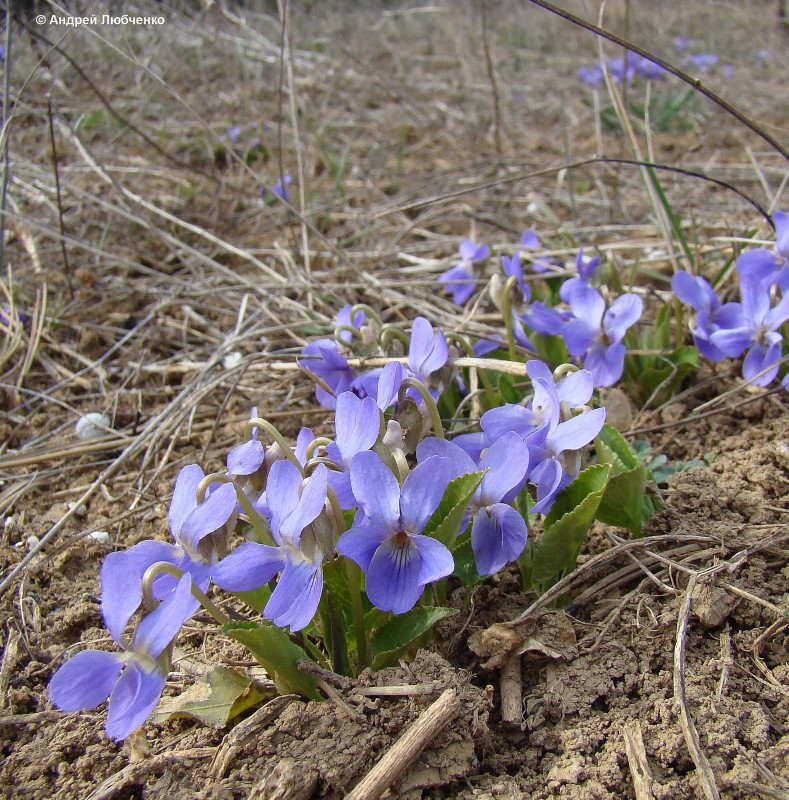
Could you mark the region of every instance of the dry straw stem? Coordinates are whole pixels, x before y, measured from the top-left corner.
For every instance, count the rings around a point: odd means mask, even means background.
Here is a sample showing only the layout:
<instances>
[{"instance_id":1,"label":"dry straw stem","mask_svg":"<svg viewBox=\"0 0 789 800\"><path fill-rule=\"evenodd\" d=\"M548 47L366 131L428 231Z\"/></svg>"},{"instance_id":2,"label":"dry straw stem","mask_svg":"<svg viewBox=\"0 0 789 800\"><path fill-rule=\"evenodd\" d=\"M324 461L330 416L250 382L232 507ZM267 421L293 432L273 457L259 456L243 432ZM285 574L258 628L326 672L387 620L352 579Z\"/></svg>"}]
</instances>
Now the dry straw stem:
<instances>
[{"instance_id":1,"label":"dry straw stem","mask_svg":"<svg viewBox=\"0 0 789 800\"><path fill-rule=\"evenodd\" d=\"M448 688L440 696L406 731L402 736L373 768L346 797L346 800L377 800L408 768L414 760L431 742L461 711L462 705L455 689Z\"/></svg>"},{"instance_id":2,"label":"dry straw stem","mask_svg":"<svg viewBox=\"0 0 789 800\"><path fill-rule=\"evenodd\" d=\"M707 800L721 800L710 764L702 748L698 733L688 709L685 691L685 670L686 666L685 655L693 592L699 576L695 574L690 577L679 612L674 653L674 669L673 678L674 696L678 707L682 729L689 752L696 767L699 782Z\"/></svg>"}]
</instances>

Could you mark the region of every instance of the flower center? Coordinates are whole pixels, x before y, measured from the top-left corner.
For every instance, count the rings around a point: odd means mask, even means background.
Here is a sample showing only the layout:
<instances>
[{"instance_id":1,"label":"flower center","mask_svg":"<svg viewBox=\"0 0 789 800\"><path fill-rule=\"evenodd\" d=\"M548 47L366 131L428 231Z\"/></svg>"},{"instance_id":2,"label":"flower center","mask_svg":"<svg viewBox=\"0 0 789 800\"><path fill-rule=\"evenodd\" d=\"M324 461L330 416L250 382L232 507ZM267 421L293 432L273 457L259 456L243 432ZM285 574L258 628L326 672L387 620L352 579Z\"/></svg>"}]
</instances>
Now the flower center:
<instances>
[{"instance_id":1,"label":"flower center","mask_svg":"<svg viewBox=\"0 0 789 800\"><path fill-rule=\"evenodd\" d=\"M395 534L395 542L398 547L402 548L407 544L408 540L408 533L402 530Z\"/></svg>"}]
</instances>

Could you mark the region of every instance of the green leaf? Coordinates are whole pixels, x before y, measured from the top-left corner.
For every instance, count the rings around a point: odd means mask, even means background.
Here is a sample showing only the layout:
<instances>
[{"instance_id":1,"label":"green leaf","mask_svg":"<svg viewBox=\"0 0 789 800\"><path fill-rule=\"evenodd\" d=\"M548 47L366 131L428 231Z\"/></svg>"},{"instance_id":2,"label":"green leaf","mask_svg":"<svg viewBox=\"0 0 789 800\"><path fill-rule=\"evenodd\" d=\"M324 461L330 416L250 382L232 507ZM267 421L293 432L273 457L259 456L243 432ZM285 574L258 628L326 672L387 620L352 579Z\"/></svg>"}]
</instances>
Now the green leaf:
<instances>
[{"instance_id":1,"label":"green leaf","mask_svg":"<svg viewBox=\"0 0 789 800\"><path fill-rule=\"evenodd\" d=\"M319 700L320 696L318 692L316 678L297 669L296 664L298 660L311 661L305 651L291 640L285 630L269 623L232 622L222 626L222 631L246 646L255 658L266 670L274 681L281 693L298 693L309 699Z\"/></svg>"},{"instance_id":2,"label":"green leaf","mask_svg":"<svg viewBox=\"0 0 789 800\"><path fill-rule=\"evenodd\" d=\"M470 536L464 534L458 539L452 552L455 565L453 575L459 579L465 586L471 586L480 583L484 580L477 572Z\"/></svg>"},{"instance_id":3,"label":"green leaf","mask_svg":"<svg viewBox=\"0 0 789 800\"><path fill-rule=\"evenodd\" d=\"M259 613L262 613L271 595L272 591L267 583L254 590L232 593L237 597Z\"/></svg>"},{"instance_id":4,"label":"green leaf","mask_svg":"<svg viewBox=\"0 0 789 800\"><path fill-rule=\"evenodd\" d=\"M641 463L636 452L619 431L609 424L605 424L594 442L598 457L602 461L611 464L614 469L614 474L635 468Z\"/></svg>"},{"instance_id":5,"label":"green leaf","mask_svg":"<svg viewBox=\"0 0 789 800\"><path fill-rule=\"evenodd\" d=\"M577 556L603 496L612 468L606 464L596 464L585 469L560 493L545 520L543 536L532 550L530 567L534 582L544 591L556 582L561 576L574 568Z\"/></svg>"},{"instance_id":6,"label":"green leaf","mask_svg":"<svg viewBox=\"0 0 789 800\"><path fill-rule=\"evenodd\" d=\"M506 403L518 404L523 398L523 394L515 388L515 377L506 373L500 373L497 380L496 387L502 400Z\"/></svg>"},{"instance_id":7,"label":"green leaf","mask_svg":"<svg viewBox=\"0 0 789 800\"><path fill-rule=\"evenodd\" d=\"M468 504L483 479L486 470L463 475L451 481L448 485L438 507L428 521L423 533L437 539L451 549L460 530Z\"/></svg>"},{"instance_id":8,"label":"green leaf","mask_svg":"<svg viewBox=\"0 0 789 800\"><path fill-rule=\"evenodd\" d=\"M551 365L558 365L563 364L569 361L569 355L562 336L549 336L538 334L532 334L528 337L532 343L539 358Z\"/></svg>"},{"instance_id":9,"label":"green leaf","mask_svg":"<svg viewBox=\"0 0 789 800\"><path fill-rule=\"evenodd\" d=\"M421 637L440 621L458 613L456 609L422 606L413 609L403 614L394 616L373 635L371 645L373 658L372 669L378 669L394 665L417 641Z\"/></svg>"},{"instance_id":10,"label":"green leaf","mask_svg":"<svg viewBox=\"0 0 789 800\"><path fill-rule=\"evenodd\" d=\"M222 728L232 719L244 711L259 703L272 693L264 691L260 686L238 671L224 667L216 667L198 678L193 685L177 697L163 698L153 716L154 721L161 722L178 717L194 718L211 727Z\"/></svg>"},{"instance_id":11,"label":"green leaf","mask_svg":"<svg viewBox=\"0 0 789 800\"><path fill-rule=\"evenodd\" d=\"M626 528L636 536L640 535L644 523L652 509L646 502L645 490L647 481L646 467L642 464L635 468L618 474L612 475L596 514L597 518L604 523Z\"/></svg>"}]
</instances>

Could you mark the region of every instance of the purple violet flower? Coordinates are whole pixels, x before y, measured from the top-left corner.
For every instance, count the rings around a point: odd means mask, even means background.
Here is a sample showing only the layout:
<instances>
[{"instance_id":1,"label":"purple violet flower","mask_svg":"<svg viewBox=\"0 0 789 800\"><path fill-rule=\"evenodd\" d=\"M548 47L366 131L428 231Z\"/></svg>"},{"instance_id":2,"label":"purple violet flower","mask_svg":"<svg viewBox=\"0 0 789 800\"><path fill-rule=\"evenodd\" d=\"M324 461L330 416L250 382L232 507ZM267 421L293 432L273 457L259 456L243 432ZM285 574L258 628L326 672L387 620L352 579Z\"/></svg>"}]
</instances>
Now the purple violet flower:
<instances>
[{"instance_id":1,"label":"purple violet flower","mask_svg":"<svg viewBox=\"0 0 789 800\"><path fill-rule=\"evenodd\" d=\"M186 573L179 581L173 592L153 611L140 622L129 648L123 653L113 653L93 650L86 650L78 653L60 667L49 684L49 692L53 704L62 711L70 712L92 708L109 698L109 704L106 728L107 735L116 741L124 739L144 722L154 709L165 686L170 664L165 652L185 622L194 612L191 591L191 577ZM112 637L122 646L120 638Z\"/></svg>"},{"instance_id":2,"label":"purple violet flower","mask_svg":"<svg viewBox=\"0 0 789 800\"><path fill-rule=\"evenodd\" d=\"M523 298L523 302L528 302L531 298L531 292L529 287L524 280L523 269L520 258L520 253L516 251L512 257L502 256L502 266L503 270L508 277L515 277L518 286L521 292Z\"/></svg>"},{"instance_id":3,"label":"purple violet flower","mask_svg":"<svg viewBox=\"0 0 789 800\"><path fill-rule=\"evenodd\" d=\"M740 281L749 280L761 281L769 279L771 283L778 284L783 292L789 291L789 215L782 211L777 211L772 215L776 233L776 240L774 250L762 247L752 249L745 251L737 258L736 265Z\"/></svg>"},{"instance_id":4,"label":"purple violet flower","mask_svg":"<svg viewBox=\"0 0 789 800\"><path fill-rule=\"evenodd\" d=\"M741 280L741 290L743 323L740 327L716 330L710 337L712 343L728 356L737 357L748 348L743 364L743 377L757 386L767 386L777 375L783 337L779 330L789 317L789 294L784 295L776 305L771 307L771 282L752 279Z\"/></svg>"},{"instance_id":5,"label":"purple violet flower","mask_svg":"<svg viewBox=\"0 0 789 800\"><path fill-rule=\"evenodd\" d=\"M240 144L241 136L241 127L236 125L229 127L227 131L227 136L231 143L235 145Z\"/></svg>"},{"instance_id":6,"label":"purple violet flower","mask_svg":"<svg viewBox=\"0 0 789 800\"><path fill-rule=\"evenodd\" d=\"M533 229L527 229L522 233L520 241L522 246L529 250L536 250L540 248L540 240L536 233ZM541 259L530 261L529 266L533 272L540 274L554 270L555 265Z\"/></svg>"},{"instance_id":7,"label":"purple violet flower","mask_svg":"<svg viewBox=\"0 0 789 800\"><path fill-rule=\"evenodd\" d=\"M286 174L282 177L280 177L272 187L269 187L265 190L278 197L286 202L289 202L290 196L287 187L291 185L293 181L292 177Z\"/></svg>"},{"instance_id":8,"label":"purple violet flower","mask_svg":"<svg viewBox=\"0 0 789 800\"><path fill-rule=\"evenodd\" d=\"M341 353L337 342L330 339L320 339L309 343L302 349L301 354L302 358L298 361L299 366L315 374L326 386L316 385L316 398L324 408L335 409L337 395L352 388L352 384L358 376Z\"/></svg>"},{"instance_id":9,"label":"purple violet flower","mask_svg":"<svg viewBox=\"0 0 789 800\"><path fill-rule=\"evenodd\" d=\"M664 80L668 74L667 70L663 67L642 56L637 56L635 59L635 64L634 68L636 73L647 80Z\"/></svg>"},{"instance_id":10,"label":"purple violet flower","mask_svg":"<svg viewBox=\"0 0 789 800\"><path fill-rule=\"evenodd\" d=\"M575 291L570 299L570 308L574 318L565 324L563 334L569 354L584 358L584 367L591 372L596 386L612 386L622 375L626 348L621 342L628 328L637 322L643 311L643 303L640 297L631 293L624 294L617 298L606 311L604 298L595 290L590 288L582 288Z\"/></svg>"},{"instance_id":11,"label":"purple violet flower","mask_svg":"<svg viewBox=\"0 0 789 800\"><path fill-rule=\"evenodd\" d=\"M471 540L477 570L481 576L494 574L518 557L525 547L528 534L527 526L522 516L508 504L508 498L513 497L524 486L529 470L529 450L518 433L508 432L485 450L478 464L458 445L445 439L427 438L419 444L416 455L420 463L434 456L448 458L453 466L455 477L482 470L487 470L469 505L472 523Z\"/></svg>"},{"instance_id":12,"label":"purple violet flower","mask_svg":"<svg viewBox=\"0 0 789 800\"><path fill-rule=\"evenodd\" d=\"M439 278L439 282L444 283L446 288L452 295L453 302L459 305L463 305L475 291L475 277L473 273L473 264L487 259L491 253L487 244L479 245L470 240L464 240L458 250L461 259L460 263L443 273Z\"/></svg>"},{"instance_id":13,"label":"purple violet flower","mask_svg":"<svg viewBox=\"0 0 789 800\"><path fill-rule=\"evenodd\" d=\"M366 451L355 455L351 463L351 479L353 490L364 516L365 524L355 525L340 537L337 548L340 553L358 563L366 575L366 592L371 602L381 610L401 614L414 607L426 585L450 575L454 568L453 556L441 542L420 533L439 504L449 481L453 475L451 463L446 459L437 457L429 458L416 466L400 486L395 477L374 452Z\"/></svg>"},{"instance_id":14,"label":"purple violet flower","mask_svg":"<svg viewBox=\"0 0 789 800\"><path fill-rule=\"evenodd\" d=\"M345 304L338 312L335 318L335 326L347 326L359 330L364 322L365 318L365 314L363 310L357 310L355 314L351 318L351 312L352 308L351 304ZM339 333L339 338L346 343L350 343L352 339L352 332L344 330Z\"/></svg>"},{"instance_id":15,"label":"purple violet flower","mask_svg":"<svg viewBox=\"0 0 789 800\"><path fill-rule=\"evenodd\" d=\"M205 476L199 465L187 465L178 475L168 515L170 528L176 544L150 540L141 542L124 551L113 552L106 556L100 571L102 591L102 615L108 629L115 642L121 642L125 627L142 602L142 580L149 567L158 562L166 562L191 575L195 585L203 591L207 589L219 555L210 537L218 532L224 537L227 527L234 525L237 499L236 490L232 483L222 484L209 493L203 502L198 505L196 498L197 488ZM153 582L153 594L158 599L164 599L175 589L177 581L172 575L161 574ZM199 602L192 597L192 614L198 608Z\"/></svg>"},{"instance_id":16,"label":"purple violet flower","mask_svg":"<svg viewBox=\"0 0 789 800\"><path fill-rule=\"evenodd\" d=\"M734 302L722 304L710 284L702 276L694 276L685 271L676 272L672 279L672 290L679 299L696 311L695 319L691 321L690 328L695 344L702 356L714 362L720 362L727 355L711 341L711 334L717 330L741 327L744 323L741 304Z\"/></svg>"},{"instance_id":17,"label":"purple violet flower","mask_svg":"<svg viewBox=\"0 0 789 800\"><path fill-rule=\"evenodd\" d=\"M584 257L583 250L579 249L576 258L576 265L577 277L572 277L566 280L560 288L559 296L563 302L569 303L572 292L579 287L587 288L591 288L591 279L601 262L602 257L594 257L587 259Z\"/></svg>"},{"instance_id":18,"label":"purple violet flower","mask_svg":"<svg viewBox=\"0 0 789 800\"><path fill-rule=\"evenodd\" d=\"M594 65L586 65L581 67L577 70L576 77L588 86L593 87L600 85L603 80L603 73L601 67L596 64Z\"/></svg>"},{"instance_id":19,"label":"purple violet flower","mask_svg":"<svg viewBox=\"0 0 789 800\"><path fill-rule=\"evenodd\" d=\"M434 329L426 318L420 316L415 318L412 327L408 356L408 367L415 377L428 385L430 376L444 367L448 359L448 344L442 331L438 328Z\"/></svg>"},{"instance_id":20,"label":"purple violet flower","mask_svg":"<svg viewBox=\"0 0 789 800\"><path fill-rule=\"evenodd\" d=\"M357 453L369 450L378 439L381 432L381 412L374 398L370 396L361 399L351 392L344 392L337 397L335 419L335 442L327 446L327 455L339 465L343 467L343 471L328 470L328 482L336 494L341 508L345 510L357 507L358 503L354 497L351 486L349 467L352 459Z\"/></svg>"},{"instance_id":21,"label":"purple violet flower","mask_svg":"<svg viewBox=\"0 0 789 800\"><path fill-rule=\"evenodd\" d=\"M275 462L270 471L266 489L267 500L271 513L271 530L277 547L251 542L244 542L217 565L212 575L217 585L228 591L247 591L259 588L281 572L280 578L264 610L264 616L280 627L289 626L292 631L299 631L308 625L316 613L323 587L322 565L326 555L320 549L315 536L306 530L323 511L327 493L327 469L322 463L302 485L302 474L289 460Z\"/></svg>"}]
</instances>

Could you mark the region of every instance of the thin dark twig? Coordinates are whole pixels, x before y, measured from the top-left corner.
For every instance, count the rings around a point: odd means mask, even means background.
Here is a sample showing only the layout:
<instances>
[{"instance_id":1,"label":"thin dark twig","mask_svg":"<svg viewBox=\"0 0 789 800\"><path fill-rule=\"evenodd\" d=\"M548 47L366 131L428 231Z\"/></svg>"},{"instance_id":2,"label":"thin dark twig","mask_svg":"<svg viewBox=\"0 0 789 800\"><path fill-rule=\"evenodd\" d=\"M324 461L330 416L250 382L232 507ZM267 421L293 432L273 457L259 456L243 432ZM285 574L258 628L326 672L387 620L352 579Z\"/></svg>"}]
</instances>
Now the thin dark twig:
<instances>
[{"instance_id":1,"label":"thin dark twig","mask_svg":"<svg viewBox=\"0 0 789 800\"><path fill-rule=\"evenodd\" d=\"M2 161L3 165L2 182L0 189L0 269L4 262L4 250L7 196L10 160L9 144L10 132L10 73L12 64L11 55L11 26L12 0L7 0L5 21L6 25L5 36L5 65L3 81L3 102L2 125L0 129L0 139L2 139Z\"/></svg>"},{"instance_id":2,"label":"thin dark twig","mask_svg":"<svg viewBox=\"0 0 789 800\"><path fill-rule=\"evenodd\" d=\"M738 188L724 180L712 177L700 171L661 163L634 159L607 157L593 157L584 160L553 166L503 177L483 183L477 183L471 186L398 207L400 211L411 211L443 201L454 199L478 191L554 173L563 170L570 170L597 164L618 164L628 166L647 167L660 171L665 171L700 179L731 191L751 205L767 222L775 231L775 225L769 213L760 203Z\"/></svg>"},{"instance_id":3,"label":"thin dark twig","mask_svg":"<svg viewBox=\"0 0 789 800\"><path fill-rule=\"evenodd\" d=\"M631 42L561 8L545 0L528 0L533 4L538 6L576 25L636 54L661 67L693 88L768 143L789 162L789 151L761 127L732 105L704 85L699 78L695 78L669 62Z\"/></svg>"},{"instance_id":4,"label":"thin dark twig","mask_svg":"<svg viewBox=\"0 0 789 800\"><path fill-rule=\"evenodd\" d=\"M65 229L63 215L62 197L58 165L58 158L53 120L53 114L51 97L47 97L47 105L48 119L50 138L52 163L55 183L57 203L60 239L60 244L64 265L64 271L71 300L74 300L74 292L70 264L68 257L65 241Z\"/></svg>"},{"instance_id":5,"label":"thin dark twig","mask_svg":"<svg viewBox=\"0 0 789 800\"><path fill-rule=\"evenodd\" d=\"M496 152L499 157L502 153L500 98L495 73L493 61L491 55L489 44L487 16L487 4L486 0L479 0L481 17L482 39L485 62L493 99L494 125L494 140Z\"/></svg>"}]
</instances>

